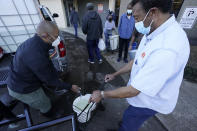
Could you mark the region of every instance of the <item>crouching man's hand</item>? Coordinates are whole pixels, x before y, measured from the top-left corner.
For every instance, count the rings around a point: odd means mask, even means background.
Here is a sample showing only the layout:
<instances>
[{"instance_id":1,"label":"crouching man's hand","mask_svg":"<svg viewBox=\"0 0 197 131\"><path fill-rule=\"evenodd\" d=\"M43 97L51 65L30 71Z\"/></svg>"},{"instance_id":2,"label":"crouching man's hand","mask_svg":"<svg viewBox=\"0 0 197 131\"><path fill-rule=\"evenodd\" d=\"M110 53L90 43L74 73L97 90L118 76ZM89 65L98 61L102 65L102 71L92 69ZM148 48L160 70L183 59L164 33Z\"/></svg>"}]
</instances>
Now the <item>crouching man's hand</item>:
<instances>
[{"instance_id":1,"label":"crouching man's hand","mask_svg":"<svg viewBox=\"0 0 197 131\"><path fill-rule=\"evenodd\" d=\"M80 93L81 88L80 87L76 85L72 85L72 86L71 90L76 93Z\"/></svg>"},{"instance_id":2,"label":"crouching man's hand","mask_svg":"<svg viewBox=\"0 0 197 131\"><path fill-rule=\"evenodd\" d=\"M98 91L94 91L90 98L89 102L94 102L99 103L102 99L101 91L97 90Z\"/></svg>"}]
</instances>

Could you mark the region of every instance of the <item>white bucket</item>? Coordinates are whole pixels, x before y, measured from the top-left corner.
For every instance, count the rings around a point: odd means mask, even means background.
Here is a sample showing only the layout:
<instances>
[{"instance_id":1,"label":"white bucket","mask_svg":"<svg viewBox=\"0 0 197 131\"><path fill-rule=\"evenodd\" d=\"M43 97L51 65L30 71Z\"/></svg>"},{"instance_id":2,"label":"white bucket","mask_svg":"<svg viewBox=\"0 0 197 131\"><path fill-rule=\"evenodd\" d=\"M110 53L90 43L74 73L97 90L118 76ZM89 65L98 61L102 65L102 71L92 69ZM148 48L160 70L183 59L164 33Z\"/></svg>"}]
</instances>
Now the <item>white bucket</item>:
<instances>
[{"instance_id":1,"label":"white bucket","mask_svg":"<svg viewBox=\"0 0 197 131\"><path fill-rule=\"evenodd\" d=\"M130 60L134 60L135 59L136 51L138 50L131 50L127 53L129 53Z\"/></svg>"},{"instance_id":2,"label":"white bucket","mask_svg":"<svg viewBox=\"0 0 197 131\"><path fill-rule=\"evenodd\" d=\"M118 47L119 39L119 35L113 35L109 37L111 50L116 50Z\"/></svg>"},{"instance_id":3,"label":"white bucket","mask_svg":"<svg viewBox=\"0 0 197 131\"><path fill-rule=\"evenodd\" d=\"M75 99L73 103L73 108L74 112L76 112L78 117L78 121L81 123L86 123L91 117L91 113L94 109L95 111L96 105L96 104L91 102L90 104L88 103L91 96L91 94L87 94L84 96L80 96ZM81 116L78 116L79 115Z\"/></svg>"}]
</instances>

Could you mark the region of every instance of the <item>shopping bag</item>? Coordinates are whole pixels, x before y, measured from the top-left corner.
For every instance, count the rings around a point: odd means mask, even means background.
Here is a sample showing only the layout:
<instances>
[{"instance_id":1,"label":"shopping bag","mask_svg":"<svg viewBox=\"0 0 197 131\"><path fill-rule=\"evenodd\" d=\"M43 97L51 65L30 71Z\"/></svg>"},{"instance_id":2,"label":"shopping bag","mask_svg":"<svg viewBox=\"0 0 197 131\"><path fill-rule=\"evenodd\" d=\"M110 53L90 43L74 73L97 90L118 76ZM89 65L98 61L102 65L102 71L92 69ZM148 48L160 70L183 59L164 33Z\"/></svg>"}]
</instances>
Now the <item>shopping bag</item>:
<instances>
[{"instance_id":1,"label":"shopping bag","mask_svg":"<svg viewBox=\"0 0 197 131\"><path fill-rule=\"evenodd\" d=\"M103 39L100 39L99 41L98 48L101 50L99 51L103 51L107 48L106 47L105 43Z\"/></svg>"}]
</instances>

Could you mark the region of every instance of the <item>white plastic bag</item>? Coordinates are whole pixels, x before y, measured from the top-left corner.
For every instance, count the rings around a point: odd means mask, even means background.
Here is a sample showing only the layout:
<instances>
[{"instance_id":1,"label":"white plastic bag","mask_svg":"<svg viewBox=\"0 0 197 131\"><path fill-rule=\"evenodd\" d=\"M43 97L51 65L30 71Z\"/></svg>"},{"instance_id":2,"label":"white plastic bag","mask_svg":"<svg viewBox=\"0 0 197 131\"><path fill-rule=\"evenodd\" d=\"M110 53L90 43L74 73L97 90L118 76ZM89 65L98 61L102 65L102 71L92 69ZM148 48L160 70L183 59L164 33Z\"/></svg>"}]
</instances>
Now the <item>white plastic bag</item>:
<instances>
[{"instance_id":1,"label":"white plastic bag","mask_svg":"<svg viewBox=\"0 0 197 131\"><path fill-rule=\"evenodd\" d=\"M99 39L99 41L98 48L101 50L99 51L104 51L106 48L105 43L103 39Z\"/></svg>"}]
</instances>

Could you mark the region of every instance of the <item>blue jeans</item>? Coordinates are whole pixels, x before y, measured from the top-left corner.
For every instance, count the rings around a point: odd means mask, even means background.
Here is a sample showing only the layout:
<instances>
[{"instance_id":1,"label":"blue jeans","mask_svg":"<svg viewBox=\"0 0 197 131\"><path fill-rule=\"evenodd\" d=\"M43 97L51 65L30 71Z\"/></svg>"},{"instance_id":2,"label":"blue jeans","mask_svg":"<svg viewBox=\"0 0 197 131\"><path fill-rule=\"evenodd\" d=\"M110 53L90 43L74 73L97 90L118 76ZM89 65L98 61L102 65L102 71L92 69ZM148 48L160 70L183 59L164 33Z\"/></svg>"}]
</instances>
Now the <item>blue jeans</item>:
<instances>
[{"instance_id":1,"label":"blue jeans","mask_svg":"<svg viewBox=\"0 0 197 131\"><path fill-rule=\"evenodd\" d=\"M94 61L94 51L96 55L98 60L102 59L101 58L100 51L98 47L99 39L95 40L87 40L87 47L89 56L89 60L92 61Z\"/></svg>"},{"instance_id":2,"label":"blue jeans","mask_svg":"<svg viewBox=\"0 0 197 131\"><path fill-rule=\"evenodd\" d=\"M73 24L75 31L75 37L78 37L77 28L78 28L78 24Z\"/></svg>"},{"instance_id":3,"label":"blue jeans","mask_svg":"<svg viewBox=\"0 0 197 131\"><path fill-rule=\"evenodd\" d=\"M157 112L153 110L145 108L134 107L130 105L125 111L124 113L122 122L120 127L118 131L138 131L140 127L144 122L145 121L149 118L155 115Z\"/></svg>"},{"instance_id":4,"label":"blue jeans","mask_svg":"<svg viewBox=\"0 0 197 131\"><path fill-rule=\"evenodd\" d=\"M104 32L105 38L105 42L107 50L108 49L110 49L110 44L109 37L113 34L109 34L106 32L105 34Z\"/></svg>"}]
</instances>

